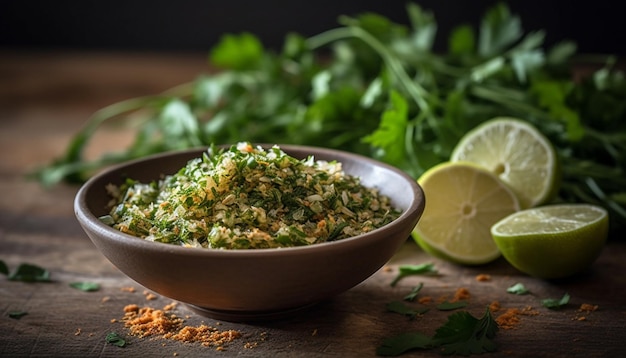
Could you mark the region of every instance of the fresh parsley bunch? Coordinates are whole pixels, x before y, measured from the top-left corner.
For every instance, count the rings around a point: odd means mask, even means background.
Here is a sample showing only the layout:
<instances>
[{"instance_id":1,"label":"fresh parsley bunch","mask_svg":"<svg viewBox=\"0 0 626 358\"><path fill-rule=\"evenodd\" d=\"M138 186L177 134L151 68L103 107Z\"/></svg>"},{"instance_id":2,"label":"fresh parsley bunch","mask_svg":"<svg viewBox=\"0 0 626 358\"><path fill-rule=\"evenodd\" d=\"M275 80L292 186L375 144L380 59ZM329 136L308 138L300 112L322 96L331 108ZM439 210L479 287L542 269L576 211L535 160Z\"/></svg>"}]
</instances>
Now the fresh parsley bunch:
<instances>
[{"instance_id":1,"label":"fresh parsley bunch","mask_svg":"<svg viewBox=\"0 0 626 358\"><path fill-rule=\"evenodd\" d=\"M210 52L211 68L220 70L205 74L164 94L132 99L111 105L96 112L69 145L64 156L35 173L45 186L64 181L83 182L97 169L110 164L165 151L212 144L228 144L242 141L323 146L364 154L397 166L416 178L430 167L449 158L450 152L464 133L482 122L498 116L511 116L531 121L554 143L560 157L563 183L559 197L561 201L597 203L611 211L613 229L626 223L626 81L614 58L584 59L577 54L575 43L563 42L549 49L544 48L544 32L524 33L520 19L502 2L486 11L479 28L462 25L452 30L445 54L432 50L438 27L434 15L413 3L406 5L411 26L401 25L375 13L339 18L340 26L308 38L288 33L281 52L266 50L257 37L248 33L226 35ZM93 135L104 122L119 117L141 121L134 143L119 153L105 153L100 159L88 161L83 158L83 150ZM577 78L571 67L578 59L594 67L590 75Z\"/></svg>"}]
</instances>

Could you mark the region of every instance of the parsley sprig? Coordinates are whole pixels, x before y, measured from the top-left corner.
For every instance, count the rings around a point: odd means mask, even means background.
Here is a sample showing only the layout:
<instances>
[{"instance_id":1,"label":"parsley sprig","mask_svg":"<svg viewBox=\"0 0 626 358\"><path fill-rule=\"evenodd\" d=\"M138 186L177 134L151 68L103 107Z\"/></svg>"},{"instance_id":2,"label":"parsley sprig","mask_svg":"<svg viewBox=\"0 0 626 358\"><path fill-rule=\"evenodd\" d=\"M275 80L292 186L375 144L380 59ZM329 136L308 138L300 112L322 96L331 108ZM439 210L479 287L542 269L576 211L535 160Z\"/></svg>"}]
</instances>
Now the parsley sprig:
<instances>
[{"instance_id":1,"label":"parsley sprig","mask_svg":"<svg viewBox=\"0 0 626 358\"><path fill-rule=\"evenodd\" d=\"M269 51L253 33L228 34L209 51L212 70L165 93L122 101L99 110L75 136L62 157L33 174L42 184L51 185L63 181L84 182L94 171L110 164L164 151L214 144L230 144L241 141L268 143L319 145L368 155L401 168L414 177L447 158L462 135L480 123L497 116L519 117L533 123L554 143L560 158L563 182L558 200L599 204L610 210L613 229L626 223L626 80L614 57L584 58L577 53L575 43L564 41L550 48L544 45L545 33L541 31L524 32L520 18L511 12L504 2L487 9L479 27L459 25L450 32L448 51L439 54L432 49L438 26L435 16L415 3L406 6L411 26L395 23L375 12L340 18L338 27L307 38L297 34L287 34L282 51ZM135 142L127 148L90 161L83 156L83 151L97 130L113 118L138 124ZM575 79L572 67L578 60L594 66L593 73L581 79Z\"/></svg>"}]
</instances>

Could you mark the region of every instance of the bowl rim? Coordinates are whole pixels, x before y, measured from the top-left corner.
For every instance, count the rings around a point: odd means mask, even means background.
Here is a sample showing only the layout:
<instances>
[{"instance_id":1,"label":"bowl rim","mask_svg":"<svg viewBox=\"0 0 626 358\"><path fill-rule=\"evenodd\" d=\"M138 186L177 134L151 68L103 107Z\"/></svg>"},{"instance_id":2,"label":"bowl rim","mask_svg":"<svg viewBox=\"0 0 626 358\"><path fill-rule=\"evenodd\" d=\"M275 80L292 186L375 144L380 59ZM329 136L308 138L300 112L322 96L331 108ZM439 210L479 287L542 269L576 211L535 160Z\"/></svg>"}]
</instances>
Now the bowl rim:
<instances>
[{"instance_id":1,"label":"bowl rim","mask_svg":"<svg viewBox=\"0 0 626 358\"><path fill-rule=\"evenodd\" d=\"M326 242L303 246L272 248L244 249L237 250L197 248L146 240L136 236L124 233L105 224L90 210L87 201L87 193L104 177L143 162L152 161L172 156L206 152L211 146L197 147L179 150L173 150L154 154L116 164L102 170L92 176L79 188L74 200L74 209L76 217L80 223L110 240L126 245L131 245L145 250L160 251L196 256L209 256L217 255L221 256L246 257L272 256L290 254L309 254L314 251L326 251L345 246L351 247L356 244L365 244L370 240L375 240L378 233L401 225L407 221L413 220L416 213L418 220L424 210L425 204L425 196L423 190L416 180L400 169L391 165L360 154L335 149L311 146L288 144L250 143L254 146L258 145L266 148L276 145L288 155L294 150L310 152L314 157L318 155L348 157L355 160L365 162L392 172L407 181L412 193L412 199L408 208L404 210L398 218L384 226L369 232L335 241ZM233 144L215 145L218 148L229 148Z\"/></svg>"}]
</instances>

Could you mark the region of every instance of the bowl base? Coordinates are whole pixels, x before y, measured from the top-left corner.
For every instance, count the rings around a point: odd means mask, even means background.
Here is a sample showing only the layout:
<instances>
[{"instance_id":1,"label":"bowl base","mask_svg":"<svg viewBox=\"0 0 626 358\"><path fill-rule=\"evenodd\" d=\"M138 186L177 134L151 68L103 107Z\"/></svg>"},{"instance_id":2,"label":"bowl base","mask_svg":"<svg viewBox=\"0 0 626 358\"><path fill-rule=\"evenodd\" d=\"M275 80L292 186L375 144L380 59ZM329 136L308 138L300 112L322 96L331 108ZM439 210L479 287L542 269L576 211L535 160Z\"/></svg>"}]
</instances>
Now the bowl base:
<instances>
[{"instance_id":1,"label":"bowl base","mask_svg":"<svg viewBox=\"0 0 626 358\"><path fill-rule=\"evenodd\" d=\"M320 303L317 302L289 309L270 311L245 311L223 310L217 310L198 306L190 304L186 304L193 312L208 318L230 322L243 323L269 321L273 321L291 318L305 312L310 310L318 305Z\"/></svg>"}]
</instances>

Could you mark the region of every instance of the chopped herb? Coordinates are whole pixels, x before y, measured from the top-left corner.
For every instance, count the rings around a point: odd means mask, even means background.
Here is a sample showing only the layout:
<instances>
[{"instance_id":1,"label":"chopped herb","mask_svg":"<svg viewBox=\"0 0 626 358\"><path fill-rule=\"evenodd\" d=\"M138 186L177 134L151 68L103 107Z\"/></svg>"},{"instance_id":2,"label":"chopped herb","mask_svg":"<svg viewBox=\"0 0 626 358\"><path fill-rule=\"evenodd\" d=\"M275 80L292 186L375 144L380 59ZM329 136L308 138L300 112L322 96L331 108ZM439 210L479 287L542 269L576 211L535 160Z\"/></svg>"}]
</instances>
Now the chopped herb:
<instances>
[{"instance_id":1,"label":"chopped herb","mask_svg":"<svg viewBox=\"0 0 626 358\"><path fill-rule=\"evenodd\" d=\"M483 315L479 320L466 311L457 312L450 315L447 322L444 325L437 329L435 334L432 338L418 332L406 333L393 337L385 339L382 344L376 351L376 355L387 356L397 356L408 351L416 349L430 349L437 348L441 349L441 353L446 355L455 354L464 355L477 354L496 351L496 346L493 340L498 329L497 324L493 318L488 307Z\"/></svg>"},{"instance_id":2,"label":"chopped herb","mask_svg":"<svg viewBox=\"0 0 626 358\"><path fill-rule=\"evenodd\" d=\"M4 261L0 260L0 273L5 274L3 275L7 275L9 274L9 270L8 267Z\"/></svg>"},{"instance_id":3,"label":"chopped herb","mask_svg":"<svg viewBox=\"0 0 626 358\"><path fill-rule=\"evenodd\" d=\"M19 319L24 316L28 314L27 312L23 311L10 311L8 314L9 317L15 319Z\"/></svg>"},{"instance_id":4,"label":"chopped herb","mask_svg":"<svg viewBox=\"0 0 626 358\"><path fill-rule=\"evenodd\" d=\"M421 275L436 274L437 272L433 263L423 263L425 264L411 265L403 265L399 267L399 273L390 284L393 288L399 281L405 277L413 275Z\"/></svg>"},{"instance_id":5,"label":"chopped herb","mask_svg":"<svg viewBox=\"0 0 626 358\"><path fill-rule=\"evenodd\" d=\"M403 299L406 301L414 301L418 294L421 290L423 287L423 283L420 283L419 285L413 288L412 288L411 292L406 295Z\"/></svg>"},{"instance_id":6,"label":"chopped herb","mask_svg":"<svg viewBox=\"0 0 626 358\"><path fill-rule=\"evenodd\" d=\"M36 265L25 263L21 263L18 267L14 272L10 274L8 278L12 281L33 282L51 282L50 275L49 271Z\"/></svg>"},{"instance_id":7,"label":"chopped herb","mask_svg":"<svg viewBox=\"0 0 626 358\"><path fill-rule=\"evenodd\" d=\"M186 246L219 249L245 249L302 246L342 239L363 234L390 223L400 215L400 211L393 208L389 198L380 194L377 188L361 186L359 178L345 174L340 162L316 160L312 157L300 160L288 155L276 145L267 149L244 141L226 148L218 149L212 148L202 157L191 160L175 174L167 176L158 182L146 183L128 181L119 187L110 185L106 188L115 201L109 213L101 219L120 231L149 240Z\"/></svg>"},{"instance_id":8,"label":"chopped herb","mask_svg":"<svg viewBox=\"0 0 626 358\"><path fill-rule=\"evenodd\" d=\"M456 301L452 302L448 301L444 301L436 306L437 309L441 311L448 311L457 309L465 307L468 305L468 301Z\"/></svg>"},{"instance_id":9,"label":"chopped herb","mask_svg":"<svg viewBox=\"0 0 626 358\"><path fill-rule=\"evenodd\" d=\"M559 299L544 299L541 301L543 306L550 309L559 309L563 307L568 304L570 299L570 295L566 292L563 297Z\"/></svg>"},{"instance_id":10,"label":"chopped herb","mask_svg":"<svg viewBox=\"0 0 626 358\"><path fill-rule=\"evenodd\" d=\"M530 293L530 291L521 283L516 283L516 284L507 288L507 292L510 293L518 295L524 295Z\"/></svg>"},{"instance_id":11,"label":"chopped herb","mask_svg":"<svg viewBox=\"0 0 626 358\"><path fill-rule=\"evenodd\" d=\"M121 337L115 332L111 332L109 333L108 333L105 339L107 343L120 347L125 347L126 343L127 344L126 340Z\"/></svg>"},{"instance_id":12,"label":"chopped herb","mask_svg":"<svg viewBox=\"0 0 626 358\"><path fill-rule=\"evenodd\" d=\"M429 309L428 308L416 309L410 307L400 301L394 301L387 304L386 307L388 311L401 314L413 319L418 315L426 313Z\"/></svg>"},{"instance_id":13,"label":"chopped herb","mask_svg":"<svg viewBox=\"0 0 626 358\"><path fill-rule=\"evenodd\" d=\"M100 289L100 285L98 283L90 282L74 282L69 284L71 288L72 287L82 291L89 292L97 291Z\"/></svg>"},{"instance_id":14,"label":"chopped herb","mask_svg":"<svg viewBox=\"0 0 626 358\"><path fill-rule=\"evenodd\" d=\"M493 318L488 307L482 318L478 319L465 311L457 312L450 315L446 324L438 329L433 338L435 346L442 347L442 354L456 354L463 355L478 354L488 352L492 352L496 350L496 346L492 339L494 338L498 328L497 324Z\"/></svg>"}]
</instances>

